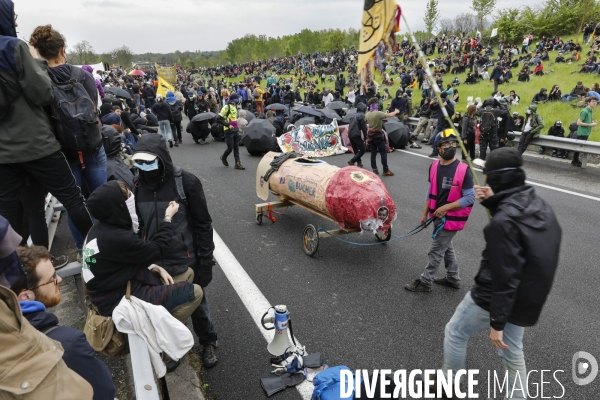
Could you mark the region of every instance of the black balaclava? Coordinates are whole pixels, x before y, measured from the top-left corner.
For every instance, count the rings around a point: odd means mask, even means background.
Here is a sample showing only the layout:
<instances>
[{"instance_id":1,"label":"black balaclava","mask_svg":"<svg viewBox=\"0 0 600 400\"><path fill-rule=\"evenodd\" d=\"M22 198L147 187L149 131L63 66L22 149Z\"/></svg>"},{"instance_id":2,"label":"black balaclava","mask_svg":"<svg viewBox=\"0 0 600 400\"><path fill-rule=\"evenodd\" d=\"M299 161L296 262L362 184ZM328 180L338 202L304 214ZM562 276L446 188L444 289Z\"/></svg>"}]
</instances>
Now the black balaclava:
<instances>
[{"instance_id":1,"label":"black balaclava","mask_svg":"<svg viewBox=\"0 0 600 400\"><path fill-rule=\"evenodd\" d=\"M522 168L522 158L518 151L512 148L500 148L490 153L487 158L484 171L487 176L486 181L495 194L516 187L525 185L525 174Z\"/></svg>"}]
</instances>

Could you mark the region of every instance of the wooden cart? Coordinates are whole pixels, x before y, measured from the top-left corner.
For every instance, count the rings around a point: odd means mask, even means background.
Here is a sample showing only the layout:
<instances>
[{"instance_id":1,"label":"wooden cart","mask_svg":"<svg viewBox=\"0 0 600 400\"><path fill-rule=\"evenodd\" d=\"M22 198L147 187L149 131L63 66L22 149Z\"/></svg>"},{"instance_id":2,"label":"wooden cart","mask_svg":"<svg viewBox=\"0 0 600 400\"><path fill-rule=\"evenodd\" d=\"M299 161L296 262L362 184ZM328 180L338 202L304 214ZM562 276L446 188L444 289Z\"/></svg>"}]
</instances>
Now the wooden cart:
<instances>
[{"instance_id":1,"label":"wooden cart","mask_svg":"<svg viewBox=\"0 0 600 400\"><path fill-rule=\"evenodd\" d=\"M359 228L351 228L328 230L318 230L313 224L309 224L304 227L303 234L303 250L308 256L312 256L317 252L319 244L319 239L344 235L351 233L357 233L362 230ZM262 224L264 215L273 222L276 220L271 216L271 210L278 209L294 206L298 206L315 214L327 220L339 224L334 219L327 215L304 205L291 199L276 200L278 201L255 204L255 220L258 225ZM380 235L379 233L375 234L377 241L382 242L386 242L390 240L391 236L391 230L390 228L385 236Z\"/></svg>"}]
</instances>

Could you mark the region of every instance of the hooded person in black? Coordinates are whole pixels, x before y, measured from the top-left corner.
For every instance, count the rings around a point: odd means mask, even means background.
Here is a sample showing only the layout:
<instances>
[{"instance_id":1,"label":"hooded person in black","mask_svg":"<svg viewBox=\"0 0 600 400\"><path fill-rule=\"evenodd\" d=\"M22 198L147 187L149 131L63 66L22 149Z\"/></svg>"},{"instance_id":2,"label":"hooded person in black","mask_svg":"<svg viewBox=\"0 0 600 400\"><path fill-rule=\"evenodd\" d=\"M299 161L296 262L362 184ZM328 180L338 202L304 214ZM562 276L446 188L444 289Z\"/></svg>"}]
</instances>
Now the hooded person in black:
<instances>
[{"instance_id":1,"label":"hooded person in black","mask_svg":"<svg viewBox=\"0 0 600 400\"><path fill-rule=\"evenodd\" d=\"M498 118L506 119L510 116L506 108L501 107L500 102L495 99L490 97L485 100L482 107L477 111L476 115L482 119L479 126L480 130L479 142L480 146L480 159L485 160L487 156L487 150L489 145L490 153L499 147L499 136L501 136L503 141L505 140L506 134L505 130L502 130L502 135L499 135Z\"/></svg>"},{"instance_id":2,"label":"hooded person in black","mask_svg":"<svg viewBox=\"0 0 600 400\"><path fill-rule=\"evenodd\" d=\"M151 240L160 232L159 227L166 208L171 200L176 199L179 204L179 211L173 219L174 230L168 249L155 261L168 271L190 267L194 272L194 282L205 289L212 280L213 256L214 245L213 238L212 220L208 210L201 182L196 176L174 165L164 142L159 135L145 135L138 141L133 159L140 172L134 182L135 205L140 227L140 236L147 240ZM215 353L217 338L210 316L205 294L200 307L192 315L194 330L198 336L200 344L204 346L203 362L206 369L215 366L218 359Z\"/></svg>"},{"instance_id":3,"label":"hooded person in black","mask_svg":"<svg viewBox=\"0 0 600 400\"><path fill-rule=\"evenodd\" d=\"M473 288L466 295L445 329L444 354L444 364L442 369L456 371L465 368L466 350L469 338L478 331L490 328L490 340L499 352L508 371L508 387L513 388L517 372L523 386L527 380L523 350L524 327L533 326L537 323L553 282L558 264L562 232L554 212L550 206L534 192L533 187L526 185L521 156L517 150L510 148L502 148L490 153L483 170L489 187L476 187L476 196L492 215L492 219L484 229L486 244Z\"/></svg>"},{"instance_id":4,"label":"hooded person in black","mask_svg":"<svg viewBox=\"0 0 600 400\"><path fill-rule=\"evenodd\" d=\"M107 181L115 180L122 181L127 184L128 187L131 191L133 188L133 181L134 177L129 167L125 164L121 155L123 150L122 143L122 137L114 127L104 125L102 131L104 138L104 146L107 157L107 168L106 173Z\"/></svg>"}]
</instances>

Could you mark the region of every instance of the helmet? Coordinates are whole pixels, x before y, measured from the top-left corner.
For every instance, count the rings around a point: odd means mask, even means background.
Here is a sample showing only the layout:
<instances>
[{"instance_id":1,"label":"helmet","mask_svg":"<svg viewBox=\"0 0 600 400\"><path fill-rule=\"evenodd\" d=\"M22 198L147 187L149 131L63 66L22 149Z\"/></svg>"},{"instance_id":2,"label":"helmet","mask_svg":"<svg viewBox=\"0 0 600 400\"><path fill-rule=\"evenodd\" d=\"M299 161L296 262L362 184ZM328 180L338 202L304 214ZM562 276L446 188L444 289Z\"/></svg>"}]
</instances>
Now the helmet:
<instances>
[{"instance_id":1,"label":"helmet","mask_svg":"<svg viewBox=\"0 0 600 400\"><path fill-rule=\"evenodd\" d=\"M435 144L436 147L443 143L453 141L458 142L458 138L454 129L450 128L449 128L440 132L436 139Z\"/></svg>"}]
</instances>

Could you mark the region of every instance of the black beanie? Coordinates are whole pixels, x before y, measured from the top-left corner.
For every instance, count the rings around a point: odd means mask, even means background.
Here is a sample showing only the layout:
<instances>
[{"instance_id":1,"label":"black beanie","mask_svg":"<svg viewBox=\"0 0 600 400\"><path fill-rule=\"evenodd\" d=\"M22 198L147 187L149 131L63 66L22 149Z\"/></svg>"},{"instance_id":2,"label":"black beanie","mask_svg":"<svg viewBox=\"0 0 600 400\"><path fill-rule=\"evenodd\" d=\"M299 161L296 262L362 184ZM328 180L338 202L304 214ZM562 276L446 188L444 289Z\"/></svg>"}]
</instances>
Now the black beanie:
<instances>
[{"instance_id":1,"label":"black beanie","mask_svg":"<svg viewBox=\"0 0 600 400\"><path fill-rule=\"evenodd\" d=\"M519 152L512 148L502 148L492 151L488 156L485 165L484 174L488 174L486 181L491 188L496 193L516 187L521 186L525 184L525 174L522 168L522 158ZM504 171L499 171L503 169L508 169ZM497 174L493 171L498 171Z\"/></svg>"}]
</instances>

